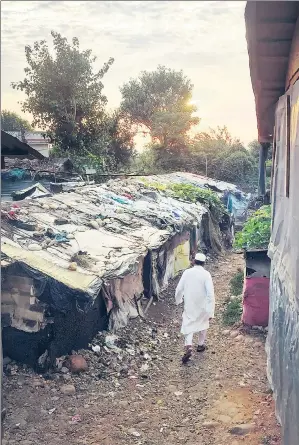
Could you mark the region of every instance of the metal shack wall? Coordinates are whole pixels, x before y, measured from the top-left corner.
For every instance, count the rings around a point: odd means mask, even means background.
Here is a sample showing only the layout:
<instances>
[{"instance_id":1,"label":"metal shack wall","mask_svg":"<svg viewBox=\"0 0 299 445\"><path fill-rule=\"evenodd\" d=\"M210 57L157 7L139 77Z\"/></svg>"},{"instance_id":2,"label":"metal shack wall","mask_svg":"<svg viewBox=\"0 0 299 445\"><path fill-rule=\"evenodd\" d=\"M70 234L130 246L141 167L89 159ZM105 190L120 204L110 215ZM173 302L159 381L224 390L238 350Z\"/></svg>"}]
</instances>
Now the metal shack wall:
<instances>
[{"instance_id":1,"label":"metal shack wall","mask_svg":"<svg viewBox=\"0 0 299 445\"><path fill-rule=\"evenodd\" d=\"M298 169L299 165L299 82L297 81L279 101L276 110L276 157L275 162L272 195L272 232L269 253L271 261L269 332L267 342L268 366L268 376L275 396L277 415L282 425L283 439L283 445L297 445L299 441L299 229L299 199L298 195L299 181ZM286 166L287 146L287 95L290 95L291 110L290 117L290 192L288 198L286 194L287 172Z\"/></svg>"}]
</instances>

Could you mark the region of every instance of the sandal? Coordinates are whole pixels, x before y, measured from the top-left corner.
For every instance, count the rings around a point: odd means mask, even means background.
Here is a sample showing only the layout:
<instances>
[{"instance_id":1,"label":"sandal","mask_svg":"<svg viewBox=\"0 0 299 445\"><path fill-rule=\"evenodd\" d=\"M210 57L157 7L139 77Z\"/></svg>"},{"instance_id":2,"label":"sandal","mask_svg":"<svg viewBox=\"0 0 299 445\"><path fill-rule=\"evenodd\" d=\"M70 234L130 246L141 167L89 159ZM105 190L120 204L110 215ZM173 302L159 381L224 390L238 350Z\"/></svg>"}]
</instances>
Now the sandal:
<instances>
[{"instance_id":1,"label":"sandal","mask_svg":"<svg viewBox=\"0 0 299 445\"><path fill-rule=\"evenodd\" d=\"M188 348L182 358L182 363L185 364L189 361L192 355L192 350L190 347L189 350Z\"/></svg>"},{"instance_id":2,"label":"sandal","mask_svg":"<svg viewBox=\"0 0 299 445\"><path fill-rule=\"evenodd\" d=\"M206 346L204 345L198 345L197 348L197 352L200 352L198 353L203 352L206 350Z\"/></svg>"}]
</instances>

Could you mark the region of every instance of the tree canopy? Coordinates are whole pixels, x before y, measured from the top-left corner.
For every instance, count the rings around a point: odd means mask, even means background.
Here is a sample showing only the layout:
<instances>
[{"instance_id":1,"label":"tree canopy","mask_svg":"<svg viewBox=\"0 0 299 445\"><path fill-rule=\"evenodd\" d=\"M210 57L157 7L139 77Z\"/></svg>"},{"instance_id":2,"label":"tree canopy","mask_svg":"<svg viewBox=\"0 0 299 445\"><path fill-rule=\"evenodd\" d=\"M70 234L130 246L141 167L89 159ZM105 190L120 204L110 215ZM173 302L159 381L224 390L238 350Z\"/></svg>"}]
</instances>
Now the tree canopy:
<instances>
[{"instance_id":1,"label":"tree canopy","mask_svg":"<svg viewBox=\"0 0 299 445\"><path fill-rule=\"evenodd\" d=\"M200 172L224 181L236 183L241 186L250 187L255 187L255 177L257 180L257 165L256 158L244 146L239 139L233 138L226 126L212 129L208 132L203 132L196 134L191 143L190 148L190 167L195 172Z\"/></svg>"},{"instance_id":2,"label":"tree canopy","mask_svg":"<svg viewBox=\"0 0 299 445\"><path fill-rule=\"evenodd\" d=\"M99 71L94 73L93 66L96 59L90 50L80 51L79 40L74 38L71 44L60 34L53 31L51 33L53 39L54 53L53 56L45 40L35 42L33 46L26 46L25 50L27 65L25 69L25 80L11 84L13 88L23 91L27 96L22 105L23 111L29 112L33 115L34 125L46 131L54 143L58 143L61 148L77 152L87 146L97 134L99 125L103 117L107 99L103 93L103 84L101 80L108 71L114 60L110 58Z\"/></svg>"},{"instance_id":3,"label":"tree canopy","mask_svg":"<svg viewBox=\"0 0 299 445\"><path fill-rule=\"evenodd\" d=\"M149 131L152 138L163 145L170 144L179 139L188 132L191 127L199 122L199 118L191 116L197 109L191 102L193 86L190 81L183 73L183 71L176 71L159 65L156 70L151 72L143 71L137 79L132 79L128 82L124 84L120 90L122 95L121 109L128 114L134 124L145 126Z\"/></svg>"},{"instance_id":4,"label":"tree canopy","mask_svg":"<svg viewBox=\"0 0 299 445\"><path fill-rule=\"evenodd\" d=\"M33 130L31 124L25 119L24 119L16 113L6 110L2 110L1 113L1 129L5 131L28 131L28 132Z\"/></svg>"}]
</instances>

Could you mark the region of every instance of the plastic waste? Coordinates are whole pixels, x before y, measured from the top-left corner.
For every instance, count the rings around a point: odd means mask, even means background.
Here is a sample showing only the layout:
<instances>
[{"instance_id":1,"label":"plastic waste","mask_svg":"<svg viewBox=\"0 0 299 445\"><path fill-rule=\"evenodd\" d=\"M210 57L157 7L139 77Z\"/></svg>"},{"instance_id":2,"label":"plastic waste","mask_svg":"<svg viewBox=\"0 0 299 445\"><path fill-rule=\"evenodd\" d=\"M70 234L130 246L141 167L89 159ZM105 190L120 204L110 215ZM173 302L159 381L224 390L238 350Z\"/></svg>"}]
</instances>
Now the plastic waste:
<instances>
[{"instance_id":1,"label":"plastic waste","mask_svg":"<svg viewBox=\"0 0 299 445\"><path fill-rule=\"evenodd\" d=\"M55 235L55 241L59 242L60 243L64 242L68 242L68 236L67 238L68 234L64 231Z\"/></svg>"},{"instance_id":2,"label":"plastic waste","mask_svg":"<svg viewBox=\"0 0 299 445\"><path fill-rule=\"evenodd\" d=\"M115 341L119 338L117 336L113 335L107 335L105 339L105 345L114 352L116 353L120 353L123 351L115 345Z\"/></svg>"},{"instance_id":3,"label":"plastic waste","mask_svg":"<svg viewBox=\"0 0 299 445\"><path fill-rule=\"evenodd\" d=\"M81 420L82 420L80 415L78 414L74 416L73 415L71 422L74 424L81 422Z\"/></svg>"}]
</instances>

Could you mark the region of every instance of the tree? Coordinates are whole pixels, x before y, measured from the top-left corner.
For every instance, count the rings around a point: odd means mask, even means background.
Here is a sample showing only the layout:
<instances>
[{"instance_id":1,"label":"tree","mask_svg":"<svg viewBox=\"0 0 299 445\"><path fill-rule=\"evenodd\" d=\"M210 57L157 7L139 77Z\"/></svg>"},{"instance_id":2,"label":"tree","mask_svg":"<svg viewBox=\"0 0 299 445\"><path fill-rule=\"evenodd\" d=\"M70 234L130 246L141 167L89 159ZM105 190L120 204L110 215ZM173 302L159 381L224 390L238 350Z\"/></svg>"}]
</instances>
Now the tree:
<instances>
[{"instance_id":1,"label":"tree","mask_svg":"<svg viewBox=\"0 0 299 445\"><path fill-rule=\"evenodd\" d=\"M112 172L121 169L125 169L130 165L132 156L134 155L134 133L132 129L131 124L128 120L127 116L123 116L119 109L111 113L105 113L100 124L98 126L98 134L85 149L83 155L81 151L77 152L79 153L66 151L57 146L52 149L52 156L57 157L64 156L66 153L72 157L72 160L78 169L84 171L84 167L93 167L99 172Z\"/></svg>"},{"instance_id":2,"label":"tree","mask_svg":"<svg viewBox=\"0 0 299 445\"><path fill-rule=\"evenodd\" d=\"M121 109L129 115L134 124L144 126L148 129L153 140L165 146L169 144L176 143L185 135L191 127L199 122L198 118L191 116L197 109L191 102L193 86L188 78L184 76L183 72L169 69L163 66L158 66L157 70L151 72L143 71L137 79L131 79L128 83L124 84L120 90L122 95Z\"/></svg>"},{"instance_id":3,"label":"tree","mask_svg":"<svg viewBox=\"0 0 299 445\"><path fill-rule=\"evenodd\" d=\"M111 57L98 72L94 73L93 67L96 57L92 56L91 50L80 51L78 38L73 38L71 45L61 34L52 31L54 50L54 56L50 51L46 41L35 42L33 46L25 46L26 61L28 65L25 69L25 80L11 84L13 88L25 92L27 97L22 106L23 111L30 112L33 116L33 124L46 131L47 135L64 150L68 150L78 153L80 149L84 151L87 146L98 137L98 130L99 124L104 116L104 109L108 99L102 93L103 85L101 80L114 61Z\"/></svg>"},{"instance_id":4,"label":"tree","mask_svg":"<svg viewBox=\"0 0 299 445\"><path fill-rule=\"evenodd\" d=\"M107 114L103 120L102 129L98 142L100 149L98 152L99 156L104 159L106 168L110 171L117 170L128 166L134 151L134 133L129 120L127 116L123 114L119 109L110 114ZM97 150L94 151L94 146L90 149L96 154Z\"/></svg>"},{"instance_id":5,"label":"tree","mask_svg":"<svg viewBox=\"0 0 299 445\"><path fill-rule=\"evenodd\" d=\"M196 173L202 173L213 178L234 183L246 189L253 189L256 185L258 176L257 161L251 153L244 146L239 139L233 138L226 127L218 127L215 129L211 129L207 132L198 133L191 142L190 147L190 159L188 164L190 169Z\"/></svg>"},{"instance_id":6,"label":"tree","mask_svg":"<svg viewBox=\"0 0 299 445\"><path fill-rule=\"evenodd\" d=\"M33 129L28 121L17 114L17 113L6 110L1 111L1 129L5 131L9 131L20 132L22 140L25 142L26 140L26 132L34 131L33 130Z\"/></svg>"}]
</instances>

